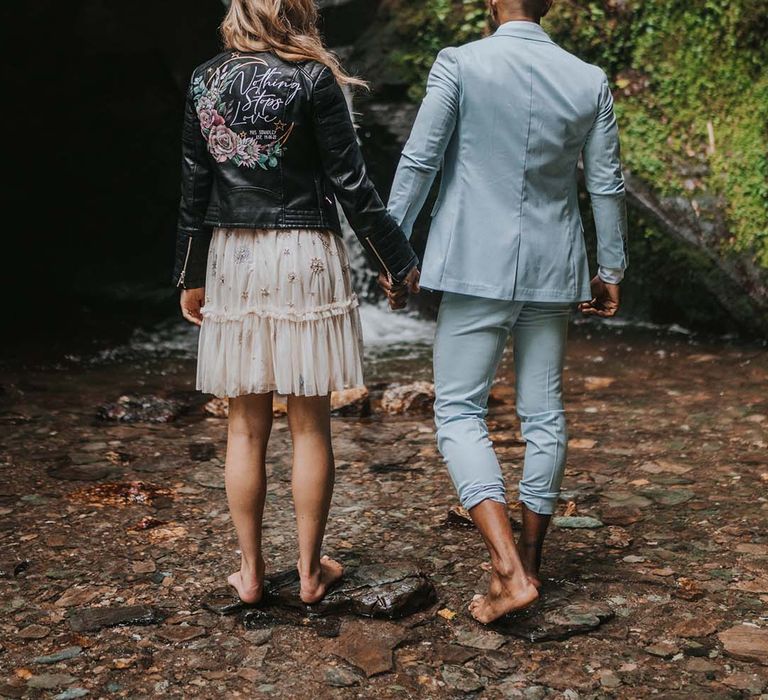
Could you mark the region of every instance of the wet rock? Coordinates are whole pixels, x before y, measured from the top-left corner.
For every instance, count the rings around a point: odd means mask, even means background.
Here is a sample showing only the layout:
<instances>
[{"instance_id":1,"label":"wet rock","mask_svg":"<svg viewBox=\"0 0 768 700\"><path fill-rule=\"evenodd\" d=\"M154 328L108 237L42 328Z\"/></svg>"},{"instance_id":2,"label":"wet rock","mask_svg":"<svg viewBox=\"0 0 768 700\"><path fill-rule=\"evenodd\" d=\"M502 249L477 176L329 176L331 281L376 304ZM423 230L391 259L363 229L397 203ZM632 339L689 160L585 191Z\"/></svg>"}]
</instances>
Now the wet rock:
<instances>
[{"instance_id":1,"label":"wet rock","mask_svg":"<svg viewBox=\"0 0 768 700\"><path fill-rule=\"evenodd\" d=\"M244 610L248 606L241 601L235 591L230 587L223 587L214 590L204 596L201 602L201 606L205 609L215 614L224 616L238 613Z\"/></svg>"},{"instance_id":2,"label":"wet rock","mask_svg":"<svg viewBox=\"0 0 768 700\"><path fill-rule=\"evenodd\" d=\"M644 648L645 652L651 655L663 658L670 658L676 654L679 648L673 643L669 641L660 641Z\"/></svg>"},{"instance_id":3,"label":"wet rock","mask_svg":"<svg viewBox=\"0 0 768 700\"><path fill-rule=\"evenodd\" d=\"M575 586L562 584L561 587L550 591L545 589L542 596L534 606L521 612L505 616L491 625L491 628L503 634L513 635L534 642L565 639L574 635L588 633L613 618L615 614L612 608L605 602L589 600L583 597Z\"/></svg>"},{"instance_id":4,"label":"wet rock","mask_svg":"<svg viewBox=\"0 0 768 700\"><path fill-rule=\"evenodd\" d=\"M30 676L27 680L27 688L50 689L72 684L78 679L68 674L58 673L50 673Z\"/></svg>"},{"instance_id":5,"label":"wet rock","mask_svg":"<svg viewBox=\"0 0 768 700\"><path fill-rule=\"evenodd\" d=\"M325 684L334 687L350 687L359 684L363 679L359 674L345 667L339 666L331 666L326 669L324 673L324 680Z\"/></svg>"},{"instance_id":6,"label":"wet rock","mask_svg":"<svg viewBox=\"0 0 768 700\"><path fill-rule=\"evenodd\" d=\"M560 528L591 529L603 527L603 523L596 518L588 516L556 516L552 518L553 524Z\"/></svg>"},{"instance_id":7,"label":"wet rock","mask_svg":"<svg viewBox=\"0 0 768 700\"><path fill-rule=\"evenodd\" d=\"M407 637L406 631L398 625L390 622L351 620L343 624L338 638L333 641L329 648L330 653L338 656L354 666L359 668L369 677L389 671L393 665L393 649Z\"/></svg>"},{"instance_id":8,"label":"wet rock","mask_svg":"<svg viewBox=\"0 0 768 700\"><path fill-rule=\"evenodd\" d=\"M342 417L367 417L371 415L371 404L369 391L365 386L360 388L345 390L337 392L333 392L331 396L331 407L333 416Z\"/></svg>"},{"instance_id":9,"label":"wet rock","mask_svg":"<svg viewBox=\"0 0 768 700\"><path fill-rule=\"evenodd\" d=\"M80 655L82 651L82 647L78 646L71 646L49 655L40 656L33 658L33 663L44 664L49 664L56 663L74 658Z\"/></svg>"},{"instance_id":10,"label":"wet rock","mask_svg":"<svg viewBox=\"0 0 768 700\"><path fill-rule=\"evenodd\" d=\"M446 665L441 668L441 675L443 680L448 688L466 693L474 692L482 689L485 686L479 676L472 670L463 666L453 665Z\"/></svg>"},{"instance_id":11,"label":"wet rock","mask_svg":"<svg viewBox=\"0 0 768 700\"><path fill-rule=\"evenodd\" d=\"M484 675L488 675L497 678L508 675L513 670L518 667L518 662L516 658L499 651L489 651L479 658L477 666L480 672Z\"/></svg>"},{"instance_id":12,"label":"wet rock","mask_svg":"<svg viewBox=\"0 0 768 700\"><path fill-rule=\"evenodd\" d=\"M734 658L745 661L755 662L768 666L768 628L760 628L745 624L738 624L722 632L717 635L723 645L725 652Z\"/></svg>"},{"instance_id":13,"label":"wet rock","mask_svg":"<svg viewBox=\"0 0 768 700\"><path fill-rule=\"evenodd\" d=\"M183 413L186 407L182 402L174 399L165 399L151 395L144 396L132 395L123 395L115 402L102 405L98 410L97 415L100 420L127 423L167 423L173 421Z\"/></svg>"},{"instance_id":14,"label":"wet rock","mask_svg":"<svg viewBox=\"0 0 768 700\"><path fill-rule=\"evenodd\" d=\"M150 625L157 624L162 621L163 617L159 611L152 607L144 605L135 605L123 607L111 607L87 608L75 611L69 615L69 623L72 630L76 632L95 631L105 627L128 625Z\"/></svg>"},{"instance_id":15,"label":"wet rock","mask_svg":"<svg viewBox=\"0 0 768 700\"><path fill-rule=\"evenodd\" d=\"M267 578L265 602L269 604L289 607L318 615L346 612L361 616L390 619L400 618L428 607L436 599L436 591L430 579L417 567L409 563L365 565L349 570L342 581L319 603L309 606L303 603L299 597L299 578L296 569L291 569Z\"/></svg>"},{"instance_id":16,"label":"wet rock","mask_svg":"<svg viewBox=\"0 0 768 700\"><path fill-rule=\"evenodd\" d=\"M503 635L477 627L463 627L455 630L455 639L456 643L463 646L486 650L494 650L498 649L508 641Z\"/></svg>"},{"instance_id":17,"label":"wet rock","mask_svg":"<svg viewBox=\"0 0 768 700\"><path fill-rule=\"evenodd\" d=\"M382 398L382 410L391 415L399 415L411 413L427 413L432 411L435 396L434 385L423 380L409 384L391 386L384 391Z\"/></svg>"}]
</instances>

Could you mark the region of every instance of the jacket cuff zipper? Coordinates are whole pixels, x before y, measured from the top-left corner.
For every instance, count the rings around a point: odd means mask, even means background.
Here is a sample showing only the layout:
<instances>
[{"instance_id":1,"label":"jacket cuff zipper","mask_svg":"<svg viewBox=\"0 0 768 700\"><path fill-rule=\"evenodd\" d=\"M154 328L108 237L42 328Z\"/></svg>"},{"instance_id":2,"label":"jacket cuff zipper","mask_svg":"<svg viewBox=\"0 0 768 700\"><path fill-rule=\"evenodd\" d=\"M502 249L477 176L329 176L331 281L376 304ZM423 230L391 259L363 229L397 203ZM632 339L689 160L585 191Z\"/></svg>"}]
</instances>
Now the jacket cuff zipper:
<instances>
[{"instance_id":1,"label":"jacket cuff zipper","mask_svg":"<svg viewBox=\"0 0 768 700\"><path fill-rule=\"evenodd\" d=\"M177 284L177 288L183 286L184 284L186 274L186 270L191 251L192 241L192 237L189 237L188 245L186 255L181 273Z\"/></svg>"}]
</instances>

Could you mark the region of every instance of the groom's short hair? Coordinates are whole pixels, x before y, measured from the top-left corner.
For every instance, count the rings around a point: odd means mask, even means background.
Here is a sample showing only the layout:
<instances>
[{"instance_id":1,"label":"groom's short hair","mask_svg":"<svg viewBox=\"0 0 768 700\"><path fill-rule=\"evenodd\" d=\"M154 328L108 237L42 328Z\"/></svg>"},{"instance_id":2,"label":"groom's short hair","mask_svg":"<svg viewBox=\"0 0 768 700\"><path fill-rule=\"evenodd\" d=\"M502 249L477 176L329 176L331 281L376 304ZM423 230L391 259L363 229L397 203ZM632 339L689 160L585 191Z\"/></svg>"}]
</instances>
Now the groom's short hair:
<instances>
[{"instance_id":1,"label":"groom's short hair","mask_svg":"<svg viewBox=\"0 0 768 700\"><path fill-rule=\"evenodd\" d=\"M499 0L504 3L508 9L523 13L524 14L539 19L545 15L551 3L546 0Z\"/></svg>"}]
</instances>

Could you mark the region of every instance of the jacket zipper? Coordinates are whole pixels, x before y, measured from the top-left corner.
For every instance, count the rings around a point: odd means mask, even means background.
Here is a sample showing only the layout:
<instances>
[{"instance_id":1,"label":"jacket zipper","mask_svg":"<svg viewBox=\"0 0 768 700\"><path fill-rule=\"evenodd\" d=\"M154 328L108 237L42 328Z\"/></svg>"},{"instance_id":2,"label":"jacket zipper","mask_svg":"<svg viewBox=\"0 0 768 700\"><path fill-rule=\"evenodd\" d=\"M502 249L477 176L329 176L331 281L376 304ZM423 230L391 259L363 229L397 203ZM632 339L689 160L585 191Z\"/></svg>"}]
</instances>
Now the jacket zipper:
<instances>
[{"instance_id":1,"label":"jacket zipper","mask_svg":"<svg viewBox=\"0 0 768 700\"><path fill-rule=\"evenodd\" d=\"M188 246L184 263L177 286L177 288L182 286L185 280L186 270L191 250L192 238L190 237L188 242Z\"/></svg>"},{"instance_id":2,"label":"jacket zipper","mask_svg":"<svg viewBox=\"0 0 768 700\"><path fill-rule=\"evenodd\" d=\"M384 261L375 247L372 242L370 238L366 239L374 253L380 262L387 275L390 285L392 284L393 280L392 274L387 267Z\"/></svg>"}]
</instances>

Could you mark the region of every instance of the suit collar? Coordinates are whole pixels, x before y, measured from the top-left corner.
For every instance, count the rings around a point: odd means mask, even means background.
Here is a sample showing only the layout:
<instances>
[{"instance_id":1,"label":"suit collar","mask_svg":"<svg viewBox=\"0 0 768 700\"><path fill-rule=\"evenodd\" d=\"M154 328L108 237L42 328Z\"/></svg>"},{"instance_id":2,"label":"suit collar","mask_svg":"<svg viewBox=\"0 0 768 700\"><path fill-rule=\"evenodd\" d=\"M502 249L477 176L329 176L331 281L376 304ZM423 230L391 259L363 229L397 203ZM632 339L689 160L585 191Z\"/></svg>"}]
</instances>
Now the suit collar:
<instances>
[{"instance_id":1,"label":"suit collar","mask_svg":"<svg viewBox=\"0 0 768 700\"><path fill-rule=\"evenodd\" d=\"M493 36L512 36L525 39L550 43L554 43L545 30L539 24L532 21L524 21L517 20L507 22L501 25Z\"/></svg>"}]
</instances>

